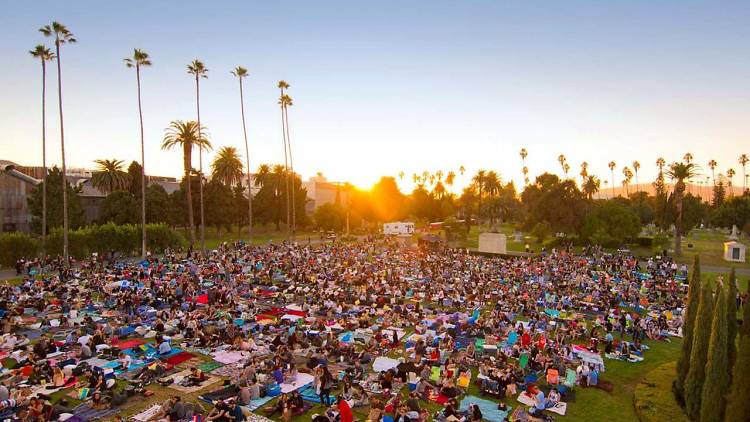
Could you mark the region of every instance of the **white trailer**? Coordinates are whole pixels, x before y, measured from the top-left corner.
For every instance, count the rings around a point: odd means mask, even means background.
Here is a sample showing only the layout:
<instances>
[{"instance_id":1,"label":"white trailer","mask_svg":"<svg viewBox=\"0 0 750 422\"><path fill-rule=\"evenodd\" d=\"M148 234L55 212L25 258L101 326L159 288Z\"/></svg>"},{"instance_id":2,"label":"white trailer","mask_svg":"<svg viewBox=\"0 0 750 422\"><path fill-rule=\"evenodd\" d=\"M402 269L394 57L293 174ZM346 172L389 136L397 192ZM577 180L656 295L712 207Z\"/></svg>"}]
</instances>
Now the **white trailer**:
<instances>
[{"instance_id":1,"label":"white trailer","mask_svg":"<svg viewBox=\"0 0 750 422\"><path fill-rule=\"evenodd\" d=\"M393 222L389 223L383 223L383 234L388 235L406 235L413 234L415 230L415 226L413 222Z\"/></svg>"}]
</instances>

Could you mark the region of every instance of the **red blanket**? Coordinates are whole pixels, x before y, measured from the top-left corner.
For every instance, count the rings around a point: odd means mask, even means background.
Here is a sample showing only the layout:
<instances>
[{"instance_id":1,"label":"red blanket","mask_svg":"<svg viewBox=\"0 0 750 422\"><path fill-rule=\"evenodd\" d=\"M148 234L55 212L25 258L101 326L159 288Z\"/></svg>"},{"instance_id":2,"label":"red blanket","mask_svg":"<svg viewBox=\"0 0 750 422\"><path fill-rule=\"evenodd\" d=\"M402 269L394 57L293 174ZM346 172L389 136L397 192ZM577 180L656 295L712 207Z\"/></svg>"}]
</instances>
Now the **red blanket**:
<instances>
[{"instance_id":1,"label":"red blanket","mask_svg":"<svg viewBox=\"0 0 750 422\"><path fill-rule=\"evenodd\" d=\"M195 356L194 355L188 352L183 351L166 359L163 360L163 362L167 363L173 366L179 365L179 364L191 359Z\"/></svg>"},{"instance_id":2,"label":"red blanket","mask_svg":"<svg viewBox=\"0 0 750 422\"><path fill-rule=\"evenodd\" d=\"M137 339L133 339L121 341L117 343L117 347L122 350L129 349L140 345L145 343L146 341L145 340L140 338L135 338Z\"/></svg>"}]
</instances>

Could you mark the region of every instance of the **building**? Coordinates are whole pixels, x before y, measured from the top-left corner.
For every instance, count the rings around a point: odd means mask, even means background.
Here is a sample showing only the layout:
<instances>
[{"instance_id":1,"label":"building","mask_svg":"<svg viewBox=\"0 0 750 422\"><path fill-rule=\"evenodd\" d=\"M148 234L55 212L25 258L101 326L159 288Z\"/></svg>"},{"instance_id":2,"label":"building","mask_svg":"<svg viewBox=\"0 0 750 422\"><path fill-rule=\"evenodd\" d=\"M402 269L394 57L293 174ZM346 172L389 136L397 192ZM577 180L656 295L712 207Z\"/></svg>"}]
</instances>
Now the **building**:
<instances>
[{"instance_id":1,"label":"building","mask_svg":"<svg viewBox=\"0 0 750 422\"><path fill-rule=\"evenodd\" d=\"M313 213L316 209L325 204L334 204L338 203L343 206L347 204L349 199L348 184L340 182L329 182L320 172L317 175L312 177L307 181L302 183L307 192L307 196L309 200L306 205L306 212Z\"/></svg>"},{"instance_id":2,"label":"building","mask_svg":"<svg viewBox=\"0 0 750 422\"><path fill-rule=\"evenodd\" d=\"M732 240L724 243L724 260L734 262L744 263L746 258L746 246L743 244L735 240Z\"/></svg>"},{"instance_id":3,"label":"building","mask_svg":"<svg viewBox=\"0 0 750 422\"><path fill-rule=\"evenodd\" d=\"M41 182L44 172L43 167L26 167L7 160L0 160L0 232L18 231L31 232L32 215L28 207L28 198L35 186ZM107 196L91 184L92 171L84 169L71 169L67 173L66 179L72 185L79 189L79 199L85 218L86 225L98 222L102 203ZM180 183L175 177L151 176L146 175L149 184L158 184L164 188L168 195L180 189Z\"/></svg>"},{"instance_id":4,"label":"building","mask_svg":"<svg viewBox=\"0 0 750 422\"><path fill-rule=\"evenodd\" d=\"M17 164L10 161L0 160L0 232L19 231L29 232L31 229L31 215L28 209L28 198L35 186L42 181L34 176L41 176L44 170L40 168L18 166Z\"/></svg>"}]
</instances>

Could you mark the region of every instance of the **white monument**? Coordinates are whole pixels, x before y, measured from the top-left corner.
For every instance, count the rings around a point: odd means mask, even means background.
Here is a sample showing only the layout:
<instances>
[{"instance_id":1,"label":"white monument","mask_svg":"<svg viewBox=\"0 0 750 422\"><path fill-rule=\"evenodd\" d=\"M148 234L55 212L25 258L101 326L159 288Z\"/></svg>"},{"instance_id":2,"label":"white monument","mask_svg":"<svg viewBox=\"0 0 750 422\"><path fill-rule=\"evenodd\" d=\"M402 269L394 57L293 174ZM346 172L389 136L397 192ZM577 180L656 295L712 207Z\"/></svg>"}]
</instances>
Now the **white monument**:
<instances>
[{"instance_id":1,"label":"white monument","mask_svg":"<svg viewBox=\"0 0 750 422\"><path fill-rule=\"evenodd\" d=\"M744 263L746 258L746 246L740 242L732 240L724 243L724 260L732 262L737 262Z\"/></svg>"},{"instance_id":2,"label":"white monument","mask_svg":"<svg viewBox=\"0 0 750 422\"><path fill-rule=\"evenodd\" d=\"M500 233L480 233L478 241L478 252L482 253L505 254L507 253L507 240L505 235Z\"/></svg>"}]
</instances>

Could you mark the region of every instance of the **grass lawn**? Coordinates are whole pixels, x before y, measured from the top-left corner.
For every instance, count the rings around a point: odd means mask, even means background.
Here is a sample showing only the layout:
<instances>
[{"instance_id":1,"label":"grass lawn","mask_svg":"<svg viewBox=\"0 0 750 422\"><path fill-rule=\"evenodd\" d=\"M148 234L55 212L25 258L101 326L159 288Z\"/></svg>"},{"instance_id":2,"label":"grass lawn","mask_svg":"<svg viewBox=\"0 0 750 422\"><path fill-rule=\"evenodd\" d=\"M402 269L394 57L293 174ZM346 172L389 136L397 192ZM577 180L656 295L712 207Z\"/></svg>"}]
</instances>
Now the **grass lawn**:
<instances>
[{"instance_id":1,"label":"grass lawn","mask_svg":"<svg viewBox=\"0 0 750 422\"><path fill-rule=\"evenodd\" d=\"M601 379L611 382L614 386L612 393L593 388L576 387L576 401L568 405L566 416L554 415L556 420L575 422L603 421L614 422L625 422L638 421L634 401L634 393L638 385L656 369L666 364L676 362L682 342L678 339L670 343L649 341L645 342L651 349L645 352L645 360L639 363L605 360L606 372L601 375ZM324 406L316 405L306 413L293 419L295 421L309 421L313 414L325 412ZM674 375L674 366L668 371L659 372L661 382L671 386ZM658 400L670 400L673 406L666 406L672 410L677 406L668 389ZM356 408L354 417L365 421L367 412L366 408ZM437 404L421 401L422 406L427 406L431 414L443 407ZM479 388L473 382L468 390L468 394L480 397ZM520 404L514 398L503 400L510 406L514 408ZM657 419L650 420L668 420L672 422L679 422L687 419L682 415L677 415L683 418ZM405 388L400 394L406 399L407 393ZM280 421L280 415L271 418ZM498 401L488 397L482 397L489 400ZM476 371L472 378L476 379ZM264 407L272 405L273 401Z\"/></svg>"},{"instance_id":2,"label":"grass lawn","mask_svg":"<svg viewBox=\"0 0 750 422\"><path fill-rule=\"evenodd\" d=\"M239 240L247 240L247 227L243 226L238 232L237 226L233 226L231 231L222 230L220 237L215 227L206 227L205 235L206 237L206 247L209 249L215 249L223 242L232 243ZM277 243L286 239L286 234L283 229L277 230L273 227L253 227L253 244L258 245L262 245L271 242ZM295 239L299 242L307 242L308 238L312 241L320 240L320 233L309 231L297 231ZM186 239L189 239L189 231L186 229L177 229ZM199 245L200 241L200 230L196 227L196 244Z\"/></svg>"}]
</instances>

